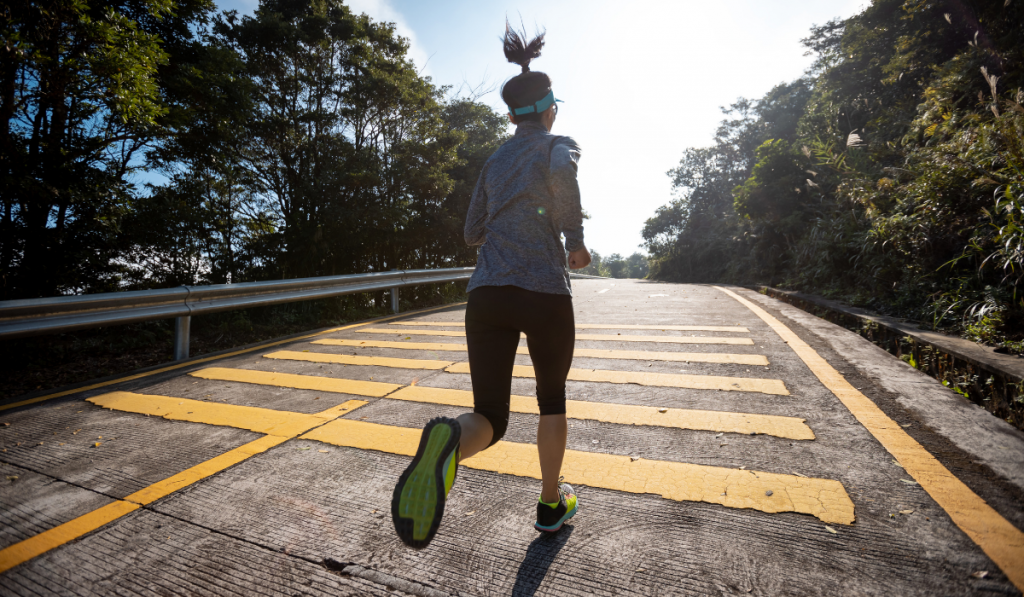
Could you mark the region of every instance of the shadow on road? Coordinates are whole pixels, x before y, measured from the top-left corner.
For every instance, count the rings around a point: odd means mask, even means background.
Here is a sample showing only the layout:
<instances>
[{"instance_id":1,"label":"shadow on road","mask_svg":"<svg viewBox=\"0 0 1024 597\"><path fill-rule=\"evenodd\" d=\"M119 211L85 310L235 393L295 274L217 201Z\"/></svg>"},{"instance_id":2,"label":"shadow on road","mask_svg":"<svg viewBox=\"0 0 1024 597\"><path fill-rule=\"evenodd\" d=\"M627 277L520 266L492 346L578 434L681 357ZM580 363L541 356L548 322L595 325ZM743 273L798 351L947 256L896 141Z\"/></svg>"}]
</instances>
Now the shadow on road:
<instances>
[{"instance_id":1,"label":"shadow on road","mask_svg":"<svg viewBox=\"0 0 1024 597\"><path fill-rule=\"evenodd\" d=\"M517 573L516 581L512 591L513 597L526 597L533 596L546 576L549 568L561 550L568 541L573 531L573 527L566 525L558 532L553 534L543 533L530 544L525 557Z\"/></svg>"}]
</instances>

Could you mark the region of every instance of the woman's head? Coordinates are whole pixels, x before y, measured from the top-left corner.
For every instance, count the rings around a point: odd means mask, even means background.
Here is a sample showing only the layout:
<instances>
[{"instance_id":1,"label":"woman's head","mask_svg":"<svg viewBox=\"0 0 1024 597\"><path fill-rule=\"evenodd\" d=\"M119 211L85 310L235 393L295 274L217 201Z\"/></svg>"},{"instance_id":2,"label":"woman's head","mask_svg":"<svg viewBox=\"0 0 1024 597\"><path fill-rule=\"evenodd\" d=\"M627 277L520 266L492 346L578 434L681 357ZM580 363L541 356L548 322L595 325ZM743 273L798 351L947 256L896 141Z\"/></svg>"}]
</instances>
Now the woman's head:
<instances>
[{"instance_id":1,"label":"woman's head","mask_svg":"<svg viewBox=\"0 0 1024 597\"><path fill-rule=\"evenodd\" d=\"M552 82L547 74L530 70L529 65L532 60L539 57L544 44L545 33L541 33L528 42L525 33L519 34L506 23L506 29L503 41L503 50L508 61L522 67L522 73L507 81L503 86L501 92L502 98L508 106L512 120L516 124L528 120L542 122L542 113L554 106L553 102L546 107L542 106L538 112L536 103L545 99L551 91ZM516 110L531 107L535 108L529 112L516 114Z\"/></svg>"}]
</instances>

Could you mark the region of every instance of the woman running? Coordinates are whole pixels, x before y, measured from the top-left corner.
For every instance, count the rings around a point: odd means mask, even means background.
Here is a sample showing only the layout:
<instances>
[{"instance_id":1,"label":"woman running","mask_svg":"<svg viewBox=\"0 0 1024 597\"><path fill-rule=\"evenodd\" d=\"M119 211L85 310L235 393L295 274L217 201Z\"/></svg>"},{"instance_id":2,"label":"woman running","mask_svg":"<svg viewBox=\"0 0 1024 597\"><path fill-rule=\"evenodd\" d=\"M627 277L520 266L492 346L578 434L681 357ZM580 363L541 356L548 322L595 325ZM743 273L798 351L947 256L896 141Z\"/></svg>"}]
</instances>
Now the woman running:
<instances>
[{"instance_id":1,"label":"woman running","mask_svg":"<svg viewBox=\"0 0 1024 597\"><path fill-rule=\"evenodd\" d=\"M574 317L568 268L585 268L592 259L583 242L582 212L576 175L580 149L573 139L550 134L558 111L549 76L529 69L530 62L541 55L544 33L529 41L507 25L503 42L506 59L522 67L522 73L506 82L501 92L517 131L487 161L473 193L465 227L465 239L469 245L480 245L477 264L467 288L469 296L465 322L475 410L456 419L442 417L431 420L424 428L417 453L393 490L392 513L395 528L402 541L415 549L427 546L439 527L447 497L456 476L458 462L496 444L505 433L509 420L512 372L521 333L525 334L535 373L540 416L537 439L542 481L535 526L540 531L555 532L578 511L577 497L571 486L559 480L567 439L565 382L572 360L575 336Z\"/></svg>"}]
</instances>

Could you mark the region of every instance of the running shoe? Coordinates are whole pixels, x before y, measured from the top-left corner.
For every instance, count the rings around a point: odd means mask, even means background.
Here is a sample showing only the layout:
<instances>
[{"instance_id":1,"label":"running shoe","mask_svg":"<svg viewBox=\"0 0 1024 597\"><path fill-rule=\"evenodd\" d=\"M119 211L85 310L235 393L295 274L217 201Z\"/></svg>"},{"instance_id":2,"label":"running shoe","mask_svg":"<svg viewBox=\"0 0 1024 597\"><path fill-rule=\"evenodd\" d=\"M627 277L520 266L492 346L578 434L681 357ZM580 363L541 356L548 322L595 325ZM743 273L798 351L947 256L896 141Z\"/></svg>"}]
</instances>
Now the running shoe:
<instances>
[{"instance_id":1,"label":"running shoe","mask_svg":"<svg viewBox=\"0 0 1024 597\"><path fill-rule=\"evenodd\" d=\"M421 549L427 546L435 535L443 516L447 495L456 477L459 454L461 427L456 420L445 417L437 417L428 422L423 431L416 455L400 478L393 493L392 508L393 522L397 533L405 544L416 549Z\"/></svg>"},{"instance_id":2,"label":"running shoe","mask_svg":"<svg viewBox=\"0 0 1024 597\"><path fill-rule=\"evenodd\" d=\"M536 530L544 532L556 532L562 527L564 523L574 516L578 509L578 498L572 486L563 482L560 476L558 488L559 496L558 503L553 505L544 502L538 497Z\"/></svg>"}]
</instances>

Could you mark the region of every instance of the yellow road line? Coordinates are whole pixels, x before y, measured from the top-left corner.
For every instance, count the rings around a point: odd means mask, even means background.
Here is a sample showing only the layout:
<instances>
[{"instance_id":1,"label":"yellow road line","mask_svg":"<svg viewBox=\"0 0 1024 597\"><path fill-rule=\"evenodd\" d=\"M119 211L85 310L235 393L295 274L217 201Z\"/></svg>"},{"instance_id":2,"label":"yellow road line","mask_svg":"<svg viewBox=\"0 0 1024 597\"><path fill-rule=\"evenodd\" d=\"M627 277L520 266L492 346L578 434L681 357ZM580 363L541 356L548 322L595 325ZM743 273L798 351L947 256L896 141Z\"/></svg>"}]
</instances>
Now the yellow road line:
<instances>
[{"instance_id":1,"label":"yellow road line","mask_svg":"<svg viewBox=\"0 0 1024 597\"><path fill-rule=\"evenodd\" d=\"M322 413L309 414L172 397L124 392L113 392L87 399L87 401L107 409L162 417L169 420L176 420L232 427L282 437L293 437L338 416L364 405L365 401L352 400Z\"/></svg>"},{"instance_id":2,"label":"yellow road line","mask_svg":"<svg viewBox=\"0 0 1024 597\"><path fill-rule=\"evenodd\" d=\"M91 512L0 550L0 574L20 564L101 527L139 508L138 504L118 500Z\"/></svg>"},{"instance_id":3,"label":"yellow road line","mask_svg":"<svg viewBox=\"0 0 1024 597\"><path fill-rule=\"evenodd\" d=\"M597 324L575 323L574 327L578 329L618 329L641 330L682 331L734 332L749 333L749 328L736 326L701 326L679 325L647 325L625 324ZM440 322L436 321L403 321L399 322L390 322L389 325L418 326L465 327L465 321Z\"/></svg>"},{"instance_id":4,"label":"yellow road line","mask_svg":"<svg viewBox=\"0 0 1024 597\"><path fill-rule=\"evenodd\" d=\"M714 363L721 364L736 364L760 366L768 366L769 362L766 356L749 354L664 352L650 351L632 351L582 348L576 347L574 351L574 357L631 360ZM311 344L356 347L390 348L408 350L467 352L466 344L440 343L422 343L402 341L391 341L340 339L331 339L314 340ZM528 347L517 347L517 354L529 355Z\"/></svg>"},{"instance_id":5,"label":"yellow road line","mask_svg":"<svg viewBox=\"0 0 1024 597\"><path fill-rule=\"evenodd\" d=\"M270 425L276 432L289 435L267 435L183 471L86 514L3 549L0 553L0 573L93 531L141 507L272 448L314 427L366 404L364 401L352 400L313 415L276 411L284 424ZM253 430L253 426L266 425L269 416L264 413L267 409L208 403L202 401L116 392L93 398L89 401L114 410L158 415L168 419L194 421L193 414L202 414L210 419L199 422ZM293 424L295 415L307 418L314 425L298 430L302 426ZM168 413L158 412L157 407L171 407L164 400L173 400L175 411ZM250 417L264 422L255 425L249 421ZM289 420L293 426L287 428Z\"/></svg>"},{"instance_id":6,"label":"yellow road line","mask_svg":"<svg viewBox=\"0 0 1024 597\"><path fill-rule=\"evenodd\" d=\"M423 309L418 311L376 318L363 322L330 329L315 333L276 341L232 352L178 363L164 367L111 380L100 382L55 393L24 400L0 406L0 411L16 408L48 400L142 378L207 362L265 349L271 347L315 337L325 334L338 332L373 324L380 323L399 317L405 317L414 313L427 313L447 308L459 306L466 303L453 303L453 304Z\"/></svg>"},{"instance_id":7,"label":"yellow road line","mask_svg":"<svg viewBox=\"0 0 1024 597\"><path fill-rule=\"evenodd\" d=\"M402 385L378 382L353 380L261 371L224 368L208 368L189 373L190 376L213 380L228 381L339 393L375 397L382 397L398 389Z\"/></svg>"},{"instance_id":8,"label":"yellow road line","mask_svg":"<svg viewBox=\"0 0 1024 597\"><path fill-rule=\"evenodd\" d=\"M141 505L145 505L237 464L252 456L266 451L296 436L287 436L267 435L197 465L127 496L124 500ZM325 419L319 419L319 424L325 423Z\"/></svg>"},{"instance_id":9,"label":"yellow road line","mask_svg":"<svg viewBox=\"0 0 1024 597\"><path fill-rule=\"evenodd\" d=\"M731 508L748 508L768 513L794 512L812 515L827 523L851 524L855 521L854 505L839 481L674 462L643 460L632 461L631 457L566 450L562 471L567 481L589 486L634 493L652 493L676 501L692 501L719 504ZM388 426L346 419L338 419L299 437L339 446L410 456L415 455L422 430ZM536 446L502 441L461 463L470 468L537 479L541 478Z\"/></svg>"},{"instance_id":10,"label":"yellow road line","mask_svg":"<svg viewBox=\"0 0 1024 597\"><path fill-rule=\"evenodd\" d=\"M627 384L629 383L648 386L747 392L756 392L775 395L790 395L782 380L715 376L600 370L570 369L567 380ZM534 367L515 365L513 369L513 377L535 378ZM450 373L470 373L469 363L461 362L444 369Z\"/></svg>"},{"instance_id":11,"label":"yellow road line","mask_svg":"<svg viewBox=\"0 0 1024 597\"><path fill-rule=\"evenodd\" d=\"M567 417L574 419L593 420L617 424L651 426L730 433L751 434L762 434L796 440L812 440L816 437L803 418L728 412L670 408L663 412L655 407L566 400ZM409 386L390 394L385 398L472 408L473 404L473 391L414 386ZM540 414L536 398L511 395L511 411L526 414Z\"/></svg>"},{"instance_id":12,"label":"yellow road line","mask_svg":"<svg viewBox=\"0 0 1024 597\"><path fill-rule=\"evenodd\" d=\"M1019 590L1024 591L1024 534L992 508L879 408L876 404L856 389L836 370L812 348L784 324L760 307L728 289L716 287L750 309L778 333L819 379L848 409L855 417L946 512L957 526L971 538L1000 568Z\"/></svg>"},{"instance_id":13,"label":"yellow road line","mask_svg":"<svg viewBox=\"0 0 1024 597\"><path fill-rule=\"evenodd\" d=\"M452 361L425 360L382 357L372 357L349 355L291 351L279 351L262 356L266 358L350 365L380 366L394 368L420 369L439 370L451 365Z\"/></svg>"},{"instance_id":14,"label":"yellow road line","mask_svg":"<svg viewBox=\"0 0 1024 597\"><path fill-rule=\"evenodd\" d=\"M713 344L736 345L753 345L752 339L747 338L676 336L609 335L600 334L575 334L576 341L584 340L601 341L636 342L668 343L675 344ZM411 330L403 331L375 328L358 330L362 333L368 333L393 335L425 335L436 336L465 337L465 332L442 330Z\"/></svg>"}]
</instances>

